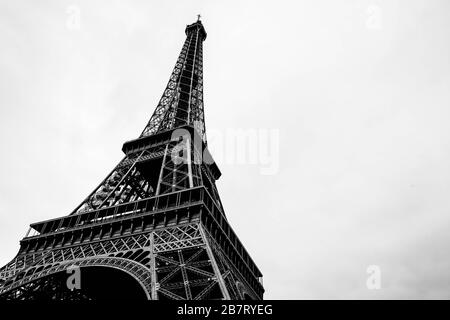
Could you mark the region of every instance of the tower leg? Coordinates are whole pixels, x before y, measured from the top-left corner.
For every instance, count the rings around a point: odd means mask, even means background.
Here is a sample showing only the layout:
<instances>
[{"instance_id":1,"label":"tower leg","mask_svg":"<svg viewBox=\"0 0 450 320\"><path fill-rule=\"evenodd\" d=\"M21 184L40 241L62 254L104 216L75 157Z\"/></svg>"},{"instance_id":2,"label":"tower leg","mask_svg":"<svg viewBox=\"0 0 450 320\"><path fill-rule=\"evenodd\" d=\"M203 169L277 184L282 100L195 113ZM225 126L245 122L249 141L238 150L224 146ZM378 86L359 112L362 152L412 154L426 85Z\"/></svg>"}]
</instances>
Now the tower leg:
<instances>
[{"instance_id":1,"label":"tower leg","mask_svg":"<svg viewBox=\"0 0 450 320\"><path fill-rule=\"evenodd\" d=\"M229 300L231 299L227 289L223 278L213 254L210 244L201 225L199 225L199 230L205 243L206 249L212 265L214 272L215 273L221 290L223 294L225 300Z\"/></svg>"}]
</instances>

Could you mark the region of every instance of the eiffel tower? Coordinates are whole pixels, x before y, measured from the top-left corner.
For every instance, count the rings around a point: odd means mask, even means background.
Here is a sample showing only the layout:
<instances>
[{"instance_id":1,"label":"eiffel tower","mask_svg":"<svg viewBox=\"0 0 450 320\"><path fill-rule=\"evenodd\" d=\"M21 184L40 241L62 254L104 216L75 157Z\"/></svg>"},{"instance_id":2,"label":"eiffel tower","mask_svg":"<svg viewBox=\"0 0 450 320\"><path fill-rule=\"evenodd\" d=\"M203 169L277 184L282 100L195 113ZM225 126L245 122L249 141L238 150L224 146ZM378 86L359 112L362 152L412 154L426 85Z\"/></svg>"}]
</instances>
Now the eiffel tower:
<instances>
[{"instance_id":1,"label":"eiffel tower","mask_svg":"<svg viewBox=\"0 0 450 320\"><path fill-rule=\"evenodd\" d=\"M187 300L216 299L220 300L239 299L259 300L263 298L262 274L228 223L215 183L222 174L208 151L204 120L202 46L207 35L200 18L185 28L186 38L166 88L154 112L139 138L124 143L122 149L125 155L119 163L81 204L69 215L32 224L25 238L21 240L18 255L0 270L0 300L81 300L116 299ZM71 282L73 267L78 270L78 278Z\"/></svg>"}]
</instances>

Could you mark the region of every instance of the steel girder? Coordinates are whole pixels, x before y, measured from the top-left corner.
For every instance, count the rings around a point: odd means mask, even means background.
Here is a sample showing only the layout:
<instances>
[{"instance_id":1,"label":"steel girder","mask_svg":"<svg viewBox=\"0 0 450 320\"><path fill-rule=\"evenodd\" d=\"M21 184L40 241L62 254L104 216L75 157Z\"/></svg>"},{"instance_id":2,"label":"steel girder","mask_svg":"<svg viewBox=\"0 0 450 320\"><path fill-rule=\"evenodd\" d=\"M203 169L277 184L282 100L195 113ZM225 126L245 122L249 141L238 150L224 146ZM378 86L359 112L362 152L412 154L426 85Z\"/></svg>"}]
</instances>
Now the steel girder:
<instances>
[{"instance_id":1,"label":"steel girder","mask_svg":"<svg viewBox=\"0 0 450 320\"><path fill-rule=\"evenodd\" d=\"M129 274L141 285L149 299L220 299L241 298L236 293L238 289L238 283L236 279L243 281L236 270L231 269L216 243L211 238L199 223L160 229L146 234L102 241L54 250L47 250L40 253L40 258L33 260L15 275L6 279L0 287L0 299L25 299L24 292L28 292L33 283L49 282L49 277L62 272L73 266L83 267L92 266L104 266L119 269ZM76 294L72 299L81 299Z\"/></svg>"}]
</instances>

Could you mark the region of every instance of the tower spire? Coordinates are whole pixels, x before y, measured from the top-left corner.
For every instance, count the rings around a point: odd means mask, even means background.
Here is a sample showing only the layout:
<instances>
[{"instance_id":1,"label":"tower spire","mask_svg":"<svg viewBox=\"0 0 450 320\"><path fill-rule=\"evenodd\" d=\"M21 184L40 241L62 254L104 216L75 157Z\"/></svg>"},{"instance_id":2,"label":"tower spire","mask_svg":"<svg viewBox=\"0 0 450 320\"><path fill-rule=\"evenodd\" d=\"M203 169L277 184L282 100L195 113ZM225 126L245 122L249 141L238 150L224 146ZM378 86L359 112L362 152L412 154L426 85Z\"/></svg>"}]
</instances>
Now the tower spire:
<instances>
[{"instance_id":1,"label":"tower spire","mask_svg":"<svg viewBox=\"0 0 450 320\"><path fill-rule=\"evenodd\" d=\"M164 92L154 112L142 133L141 137L148 136L160 132L173 129L183 125L190 125L195 127L204 142L206 143L204 111L203 104L203 42L206 38L206 32L200 20L199 14L197 22L187 26L185 30L186 35L186 39L183 46Z\"/></svg>"}]
</instances>

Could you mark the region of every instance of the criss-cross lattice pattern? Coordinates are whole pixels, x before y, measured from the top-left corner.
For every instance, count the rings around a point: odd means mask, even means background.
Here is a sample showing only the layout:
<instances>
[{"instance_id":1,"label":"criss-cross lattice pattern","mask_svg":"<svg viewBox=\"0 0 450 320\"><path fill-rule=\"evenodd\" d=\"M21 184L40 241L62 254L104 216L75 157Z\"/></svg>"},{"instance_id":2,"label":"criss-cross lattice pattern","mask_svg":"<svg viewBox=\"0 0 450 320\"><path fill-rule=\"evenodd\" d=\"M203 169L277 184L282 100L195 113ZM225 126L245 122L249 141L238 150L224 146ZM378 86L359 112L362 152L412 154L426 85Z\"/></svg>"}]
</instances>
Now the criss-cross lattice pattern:
<instances>
[{"instance_id":1,"label":"criss-cross lattice pattern","mask_svg":"<svg viewBox=\"0 0 450 320\"><path fill-rule=\"evenodd\" d=\"M154 192L150 182L141 173L136 167L137 162L159 157L161 153L155 152L151 153L147 149L137 154L133 154L125 157L91 194L74 210L72 214L80 213L130 202L150 197Z\"/></svg>"},{"instance_id":2,"label":"criss-cross lattice pattern","mask_svg":"<svg viewBox=\"0 0 450 320\"><path fill-rule=\"evenodd\" d=\"M0 287L0 298L5 299L30 296L30 290L36 290L38 282L41 287L50 283L47 277L65 270L71 265L82 266L107 266L119 268L133 276L153 299L224 299L230 297L229 292L234 292L233 281L227 266L224 262L224 258L217 254L217 248L211 246L210 240L199 224L186 224L127 237L117 238L80 245L57 249L43 250L16 258L15 262L22 261L24 267L14 275L8 277ZM73 296L72 299L81 299L81 296Z\"/></svg>"},{"instance_id":3,"label":"criss-cross lattice pattern","mask_svg":"<svg viewBox=\"0 0 450 320\"><path fill-rule=\"evenodd\" d=\"M149 299L242 299L248 297L261 300L264 291L260 279L262 275L227 222L216 185L221 173L214 161L202 161L202 157L210 155L206 143L203 103L203 66L202 47L206 34L201 21L186 26L186 39L168 84L154 113L139 138L125 143L122 150L126 155L96 188L68 215L32 224L29 232L22 241L18 255L9 263L0 269L0 299L34 299L46 291L52 292L46 296L55 299L81 300L89 298L88 294L58 290L64 287L64 272L69 265L76 265L82 267L109 267L124 271L140 284ZM96 278L92 283L102 283Z\"/></svg>"},{"instance_id":4,"label":"criss-cross lattice pattern","mask_svg":"<svg viewBox=\"0 0 450 320\"><path fill-rule=\"evenodd\" d=\"M172 129L184 125L193 125L197 130L206 144L206 140L204 114L203 99L203 60L202 43L206 37L206 33L200 21L199 21L186 28L187 37L165 90L153 114L140 137L148 136L163 131Z\"/></svg>"},{"instance_id":5,"label":"criss-cross lattice pattern","mask_svg":"<svg viewBox=\"0 0 450 320\"><path fill-rule=\"evenodd\" d=\"M186 226L178 226L174 228L162 230L154 233L154 251L159 252L179 249L182 248L190 247L202 244L203 240L196 225L188 225Z\"/></svg>"}]
</instances>

